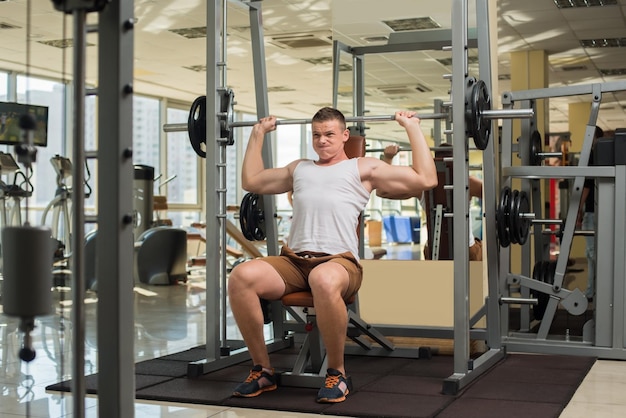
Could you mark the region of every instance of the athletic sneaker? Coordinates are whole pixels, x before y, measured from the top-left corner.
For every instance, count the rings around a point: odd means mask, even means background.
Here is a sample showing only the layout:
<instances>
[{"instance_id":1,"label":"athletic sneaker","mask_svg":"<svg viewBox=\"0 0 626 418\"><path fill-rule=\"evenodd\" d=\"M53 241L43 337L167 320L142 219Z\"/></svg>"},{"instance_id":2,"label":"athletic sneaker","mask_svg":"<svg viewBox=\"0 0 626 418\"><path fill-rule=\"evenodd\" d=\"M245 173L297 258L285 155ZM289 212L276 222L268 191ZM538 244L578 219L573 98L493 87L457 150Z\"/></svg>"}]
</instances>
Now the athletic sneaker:
<instances>
[{"instance_id":1,"label":"athletic sneaker","mask_svg":"<svg viewBox=\"0 0 626 418\"><path fill-rule=\"evenodd\" d=\"M233 392L233 396L240 397L254 397L259 395L263 392L277 390L276 377L273 373L270 373L263 369L261 365L255 365L251 370L249 375L246 380L238 385Z\"/></svg>"},{"instance_id":2,"label":"athletic sneaker","mask_svg":"<svg viewBox=\"0 0 626 418\"><path fill-rule=\"evenodd\" d=\"M350 382L346 377L341 374L341 372L335 369L329 368L326 375L325 384L319 391L317 397L317 402L324 403L335 403L344 401L349 393Z\"/></svg>"}]
</instances>

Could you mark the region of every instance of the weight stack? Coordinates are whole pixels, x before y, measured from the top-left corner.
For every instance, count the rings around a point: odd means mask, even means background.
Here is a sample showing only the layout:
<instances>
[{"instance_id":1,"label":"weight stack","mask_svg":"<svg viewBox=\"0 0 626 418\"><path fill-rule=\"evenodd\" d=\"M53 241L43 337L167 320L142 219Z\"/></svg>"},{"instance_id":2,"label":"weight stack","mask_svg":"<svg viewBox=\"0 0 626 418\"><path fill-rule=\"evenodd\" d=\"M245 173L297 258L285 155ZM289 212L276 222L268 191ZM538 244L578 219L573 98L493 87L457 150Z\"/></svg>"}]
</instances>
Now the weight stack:
<instances>
[{"instance_id":1,"label":"weight stack","mask_svg":"<svg viewBox=\"0 0 626 418\"><path fill-rule=\"evenodd\" d=\"M55 248L50 228L44 227L35 227L19 226L17 227L6 227L2 230L3 256L3 287L2 292L3 310L6 315L24 318L31 318L52 314L52 285L53 281L52 270L53 259Z\"/></svg>"},{"instance_id":2,"label":"weight stack","mask_svg":"<svg viewBox=\"0 0 626 418\"><path fill-rule=\"evenodd\" d=\"M593 154L594 160L590 165L601 166L613 166L617 163L615 154L617 147L614 138L610 137L609 138L603 137L604 138L599 138L595 146L595 149Z\"/></svg>"},{"instance_id":3,"label":"weight stack","mask_svg":"<svg viewBox=\"0 0 626 418\"><path fill-rule=\"evenodd\" d=\"M626 165L626 128L619 128L615 130L614 148L615 152L615 165Z\"/></svg>"}]
</instances>

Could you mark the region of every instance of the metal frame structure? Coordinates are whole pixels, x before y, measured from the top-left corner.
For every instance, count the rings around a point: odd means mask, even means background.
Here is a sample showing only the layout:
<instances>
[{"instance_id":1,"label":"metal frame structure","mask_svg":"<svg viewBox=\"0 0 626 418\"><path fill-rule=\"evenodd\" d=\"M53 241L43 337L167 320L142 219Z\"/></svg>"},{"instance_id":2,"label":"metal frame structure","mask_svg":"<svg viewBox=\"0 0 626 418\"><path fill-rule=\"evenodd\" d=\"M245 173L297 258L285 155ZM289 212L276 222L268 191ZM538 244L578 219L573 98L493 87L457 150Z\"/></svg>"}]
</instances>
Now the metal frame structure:
<instances>
[{"instance_id":1,"label":"metal frame structure","mask_svg":"<svg viewBox=\"0 0 626 418\"><path fill-rule=\"evenodd\" d=\"M466 109L465 98L466 87L469 79L467 49L478 46L481 77L491 91L491 72L489 42L489 25L485 24L476 29L468 29L467 24L467 0L455 0L452 4L452 30L419 31L419 35L408 33L392 33L387 45L359 47L349 47L335 40L333 55L335 64L334 69L333 95L335 107L338 95L339 59L341 51L353 55L353 83L354 87L353 110L355 115L363 115L365 111L364 68L364 56L368 54L400 52L451 48L453 65L452 84L452 131L447 120L445 134L452 137L455 170L453 179L454 227L455 234L464 231L460 236L467 236L469 228L469 203L468 186L469 182L468 145L465 116ZM469 304L469 254L466 240L459 239L454 242L454 323L453 328L409 327L375 324L376 328L386 336L401 336L435 338L454 338L454 374L443 382L443 393L455 394L504 356L499 336L498 299L488 298L487 303L476 316L470 317ZM484 152L483 165L485 178L494 180L485 187L485 202L495 202L495 188L494 141L490 141ZM490 349L480 357L470 360L470 339L486 340ZM495 223L491 226L488 221L486 235L495 237L486 241L488 253L496 254ZM478 16L488 16L488 1L476 0L476 12ZM488 269L494 278L498 270L497 257L492 257ZM487 329L480 329L473 326L487 313ZM485 208L485 217L495 220L495 206ZM489 294L497 294L497 281L489 281ZM441 139L440 125L436 123L436 136L439 143ZM363 125L359 124L354 128L361 136L364 131Z\"/></svg>"},{"instance_id":2,"label":"metal frame structure","mask_svg":"<svg viewBox=\"0 0 626 418\"><path fill-rule=\"evenodd\" d=\"M97 276L109 278L100 282L98 307L99 397L99 416L134 417L134 372L133 277L132 273L133 249L132 182L128 181L133 174L132 151L133 47L134 1L117 2L68 0L55 2L55 7L62 12L72 14L74 23L72 151L74 164L72 172L74 184L84 184L83 162L87 156L84 147L84 101L88 93L85 87L86 58L87 13L97 11L99 15L98 33L99 39L99 90L98 135L103 145L98 152L99 164L98 188L100 197L98 207L99 238ZM73 299L72 321L74 329L72 344L72 388L73 414L81 418L85 413L84 343L85 335L84 225L86 220L83 193L74 195L72 210L72 255L71 260Z\"/></svg>"},{"instance_id":3,"label":"metal frame structure","mask_svg":"<svg viewBox=\"0 0 626 418\"><path fill-rule=\"evenodd\" d=\"M510 251L500 250L499 292L505 297L519 293L526 298L531 290L549 295L549 301L542 319L538 324L531 321L529 308L525 306L520 309L520 330L510 330L508 325L511 312L507 305L501 306L502 330L502 343L507 349L525 352L572 355L584 355L615 359L626 359L626 324L624 320L626 292L626 273L624 245L626 230L623 215L626 211L626 199L620 191L626 187L626 169L624 165L604 166L588 166L597 117L603 94L626 90L626 81L511 92L503 93L503 106L510 108L518 104L522 107L533 107L536 100L568 96L590 96L591 109L578 166L529 166L530 133L533 128L532 123L523 123L520 141L516 148L513 144L513 127L509 121L503 122L501 164L502 186L509 185L514 178L521 179L521 188L532 195L533 211L538 214L542 213L539 179L573 179L566 217L561 230L560 251L552 284L532 280L532 260L545 260L548 256L540 223L533 227L533 238L522 246L521 273L510 273ZM592 177L596 179L596 282L596 294L593 318L586 321L580 336L549 334L559 304L573 315L579 315L587 310L587 300L579 289L570 290L562 288L575 229L575 225L585 177ZM511 155L515 152L519 153L522 165L513 167ZM532 332L533 325L539 326Z\"/></svg>"},{"instance_id":4,"label":"metal frame structure","mask_svg":"<svg viewBox=\"0 0 626 418\"><path fill-rule=\"evenodd\" d=\"M244 361L250 357L246 348L232 350L228 347L225 334L226 320L226 253L220 249L226 247L226 164L225 159L227 142L220 139L220 127L218 117L220 111L219 90L225 88L225 58L226 42L223 36L226 30L226 0L215 0L207 3L207 79L206 126L207 136L206 159L206 255L206 301L221 301L221 303L207 305L206 326L206 358L188 365L188 377L194 377ZM248 9L250 17L257 111L259 118L270 114L266 94L267 90L261 9L261 1L243 2L232 0L236 4ZM284 338L281 309L273 309L273 339L266 344L270 352L285 348L292 344L292 340ZM278 254L278 235L276 222L266 222L266 230L269 256ZM272 154L270 141L265 141L262 152L265 165L272 166ZM275 213L275 198L267 195L264 199L264 213ZM281 302L273 302L274 306Z\"/></svg>"}]
</instances>

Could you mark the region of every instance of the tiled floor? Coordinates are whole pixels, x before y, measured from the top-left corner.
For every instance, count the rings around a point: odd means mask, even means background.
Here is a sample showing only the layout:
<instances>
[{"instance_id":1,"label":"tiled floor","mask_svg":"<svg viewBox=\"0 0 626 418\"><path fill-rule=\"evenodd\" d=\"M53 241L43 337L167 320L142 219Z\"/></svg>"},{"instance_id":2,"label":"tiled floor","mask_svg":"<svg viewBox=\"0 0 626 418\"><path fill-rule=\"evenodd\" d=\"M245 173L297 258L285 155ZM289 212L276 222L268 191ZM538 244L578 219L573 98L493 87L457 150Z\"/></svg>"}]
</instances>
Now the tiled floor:
<instances>
[{"instance_id":1,"label":"tiled floor","mask_svg":"<svg viewBox=\"0 0 626 418\"><path fill-rule=\"evenodd\" d=\"M22 341L17 329L18 323L17 319L0 314L0 382L2 389L0 396L0 417L71 417L73 406L71 395L46 392L45 387L50 384L71 378L71 324L69 320L71 305L59 301L57 314L49 317L38 318L32 337L37 356L31 363L19 361L18 354ZM143 286L135 289L135 336L136 362L182 351L204 343L205 325L205 302L204 283L201 276L194 276L187 283L176 286ZM626 417L626 362L601 360L597 362L561 416L566 418L589 417ZM155 418L162 417L220 417L224 418L247 417L305 417L314 415L210 406L187 405L136 401L135 416ZM97 371L96 293L88 293L86 309L85 373L89 374ZM98 417L96 397L87 396L85 401L87 417ZM397 253L404 257L416 249L395 247L389 248L389 254ZM68 289L56 289L57 299L71 300ZM229 317L228 322L228 338L238 338L237 331Z\"/></svg>"}]
</instances>

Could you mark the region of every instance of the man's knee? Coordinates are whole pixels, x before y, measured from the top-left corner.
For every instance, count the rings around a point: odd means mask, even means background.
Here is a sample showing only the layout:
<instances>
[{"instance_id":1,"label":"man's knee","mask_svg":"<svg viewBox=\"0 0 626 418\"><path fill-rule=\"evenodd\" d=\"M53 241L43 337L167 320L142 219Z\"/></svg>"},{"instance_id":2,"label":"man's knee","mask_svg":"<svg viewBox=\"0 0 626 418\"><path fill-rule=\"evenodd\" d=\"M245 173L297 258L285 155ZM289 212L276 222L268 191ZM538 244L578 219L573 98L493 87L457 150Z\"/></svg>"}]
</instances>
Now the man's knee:
<instances>
[{"instance_id":1,"label":"man's knee","mask_svg":"<svg viewBox=\"0 0 626 418\"><path fill-rule=\"evenodd\" d=\"M228 279L228 290L233 291L242 288L248 288L252 282L253 283L255 279L256 269L249 267L253 267L250 265L245 265L251 262L245 262L236 266L231 272Z\"/></svg>"}]
</instances>

